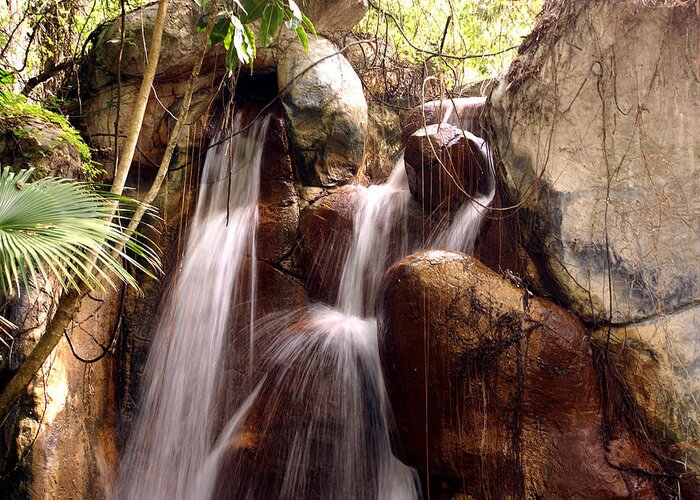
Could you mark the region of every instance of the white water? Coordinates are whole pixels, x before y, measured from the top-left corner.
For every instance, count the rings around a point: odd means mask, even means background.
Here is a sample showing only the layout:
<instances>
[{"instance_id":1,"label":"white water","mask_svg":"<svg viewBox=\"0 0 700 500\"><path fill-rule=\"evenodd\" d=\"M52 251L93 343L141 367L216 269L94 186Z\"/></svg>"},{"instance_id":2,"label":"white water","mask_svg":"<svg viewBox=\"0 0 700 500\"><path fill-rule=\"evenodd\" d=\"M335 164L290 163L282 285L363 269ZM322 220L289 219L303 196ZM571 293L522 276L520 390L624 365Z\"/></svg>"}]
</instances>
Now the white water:
<instances>
[{"instance_id":1,"label":"white water","mask_svg":"<svg viewBox=\"0 0 700 500\"><path fill-rule=\"evenodd\" d=\"M353 237L344 266L338 294L338 307L345 315L364 316L373 308L380 280L388 266L392 250L391 246L397 244L396 237L392 242L392 236L399 232L403 232L400 244L404 247L399 255L406 253L405 230L404 223L410 199L410 194L402 158L395 167L387 183L363 188L362 195L355 210L353 225Z\"/></svg>"},{"instance_id":2,"label":"white water","mask_svg":"<svg viewBox=\"0 0 700 500\"><path fill-rule=\"evenodd\" d=\"M231 304L240 285L239 277L246 254L255 258L254 249L262 147L259 138L264 138L268 119L257 122L245 133L212 149L207 155L202 174L198 205L191 224L181 268L169 293L153 342L146 368L139 412L119 472L117 497L131 499L185 499L211 449L217 402L217 377L221 372L221 357L231 321ZM240 115L236 115L232 128L241 129Z\"/></svg>"},{"instance_id":3,"label":"white water","mask_svg":"<svg viewBox=\"0 0 700 500\"><path fill-rule=\"evenodd\" d=\"M439 228L436 236L430 244L430 247L443 249L460 251L469 254L473 253L475 241L487 210L495 195L495 171L492 154L486 141L464 129L464 133L468 139L478 146L487 166L487 170L481 177L485 184L481 189L482 192L476 194L473 199L461 206L454 215L448 226Z\"/></svg>"},{"instance_id":4,"label":"white water","mask_svg":"<svg viewBox=\"0 0 700 500\"><path fill-rule=\"evenodd\" d=\"M261 371L265 377L247 420L235 415L227 427L229 433L219 446L217 458L209 465L220 472L216 484L207 485L217 498L313 498L346 499L350 498L409 499L419 498L419 484L415 472L393 456L389 434L390 423L378 352L373 304L382 275L391 262L390 256L397 253L391 243L401 246L403 224L410 197L403 167L400 163L387 184L359 189L352 239L344 265L336 308L321 304L312 305L307 311L296 311L267 318L256 327L260 341ZM246 448L246 437L255 444Z\"/></svg>"}]
</instances>

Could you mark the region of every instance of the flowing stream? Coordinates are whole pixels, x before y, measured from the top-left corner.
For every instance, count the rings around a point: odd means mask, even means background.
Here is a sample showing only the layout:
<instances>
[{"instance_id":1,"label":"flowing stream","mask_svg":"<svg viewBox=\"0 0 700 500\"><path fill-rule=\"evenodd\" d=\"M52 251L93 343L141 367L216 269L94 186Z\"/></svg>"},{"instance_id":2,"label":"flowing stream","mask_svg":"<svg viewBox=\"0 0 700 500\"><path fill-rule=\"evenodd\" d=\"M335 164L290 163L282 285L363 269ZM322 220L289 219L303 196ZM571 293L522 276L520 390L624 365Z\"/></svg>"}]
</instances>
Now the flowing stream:
<instances>
[{"instance_id":1,"label":"flowing stream","mask_svg":"<svg viewBox=\"0 0 700 500\"><path fill-rule=\"evenodd\" d=\"M254 302L252 295L243 301L236 299L243 288L254 294L255 284L245 287L244 258L249 255L255 263L255 235L260 163L268 120L259 120L243 134L212 149L206 157L198 204L189 234L181 270L169 294L147 366L140 411L120 471L117 497L133 499L246 498L414 499L421 496L417 474L393 456L390 437L391 420L379 359L374 304L383 273L394 260L408 253L406 221L410 198L405 171L401 159L386 184L357 188L352 237L344 259L336 304L312 304L306 309L275 314L254 322ZM487 145L476 137L489 163L485 191L458 211L451 226L439 233L430 245L471 251L487 204L494 198L493 169ZM239 372L248 372L248 382L234 389L237 409L221 421L221 387L228 341L233 322L246 324L240 317L248 318L248 327L234 334L249 336L248 367L239 367ZM242 312L231 304L249 304ZM237 114L232 128L241 128Z\"/></svg>"}]
</instances>

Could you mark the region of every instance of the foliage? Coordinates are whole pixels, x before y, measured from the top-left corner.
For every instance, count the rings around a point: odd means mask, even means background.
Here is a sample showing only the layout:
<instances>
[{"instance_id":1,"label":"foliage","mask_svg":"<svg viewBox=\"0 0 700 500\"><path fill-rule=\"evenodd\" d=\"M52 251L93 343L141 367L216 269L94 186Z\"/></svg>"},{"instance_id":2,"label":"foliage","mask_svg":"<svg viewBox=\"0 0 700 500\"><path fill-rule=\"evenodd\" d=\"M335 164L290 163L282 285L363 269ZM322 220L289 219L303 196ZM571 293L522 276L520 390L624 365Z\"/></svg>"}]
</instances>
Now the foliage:
<instances>
[{"instance_id":1,"label":"foliage","mask_svg":"<svg viewBox=\"0 0 700 500\"><path fill-rule=\"evenodd\" d=\"M0 175L0 281L0 291L6 294L19 292L21 284L27 288L30 278L35 284L38 274L47 279L50 273L64 285L78 289L84 284L90 287L101 287L101 278L113 286L109 273L113 273L118 279L134 287L138 286L136 280L121 263L121 259L152 276L150 271L130 254L144 258L149 268L160 270L159 259L154 250L123 233L117 222L126 217L124 208L117 209L116 222L111 220L114 202L127 200L96 192L87 185L73 180L48 177L29 182L33 169L23 170L15 174L7 166Z\"/></svg>"},{"instance_id":2,"label":"foliage","mask_svg":"<svg viewBox=\"0 0 700 500\"><path fill-rule=\"evenodd\" d=\"M516 54L506 49L520 45L520 40L532 30L535 16L542 7L542 0L371 0L368 13L355 29L360 32L384 38L395 49L397 59L417 64L432 63L445 73L446 79L453 87L494 76L503 70ZM478 54L486 54L482 57L470 57ZM457 57L444 57L445 54Z\"/></svg>"},{"instance_id":3,"label":"foliage","mask_svg":"<svg viewBox=\"0 0 700 500\"><path fill-rule=\"evenodd\" d=\"M41 0L23 0L16 2L0 2L0 67L4 71L13 72L22 84L27 78L49 69L67 60L77 60L90 39L89 34L106 21L116 18L121 10L121 0L63 0L59 2L48 2ZM54 81L43 88L43 99L58 90L60 82ZM132 10L144 4L144 0L124 0L125 10Z\"/></svg>"},{"instance_id":4,"label":"foliage","mask_svg":"<svg viewBox=\"0 0 700 500\"><path fill-rule=\"evenodd\" d=\"M37 104L31 102L24 96L0 88L0 118L15 118L20 125L27 118L32 117L57 125L60 129L59 139L72 145L80 154L83 164L83 168L90 179L101 172L98 165L92 159L91 150L74 127L68 121L65 116L49 110ZM22 133L22 128L16 128L15 133Z\"/></svg>"},{"instance_id":5,"label":"foliage","mask_svg":"<svg viewBox=\"0 0 700 500\"><path fill-rule=\"evenodd\" d=\"M223 7L219 12L212 32L209 38L209 44L214 45L221 42L226 50L226 67L230 74L239 62L243 64L249 64L252 71L258 43L261 47L267 47L273 42L274 38L283 22L289 30L295 31L305 50L308 50L308 32L316 36L316 32L312 23L302 12L294 0L245 0L241 3L237 0L223 2ZM203 31L209 20L209 14L201 18L198 25L198 30ZM194 0L200 7L209 8L212 0ZM255 34L249 25L255 22L259 22L257 41Z\"/></svg>"}]
</instances>

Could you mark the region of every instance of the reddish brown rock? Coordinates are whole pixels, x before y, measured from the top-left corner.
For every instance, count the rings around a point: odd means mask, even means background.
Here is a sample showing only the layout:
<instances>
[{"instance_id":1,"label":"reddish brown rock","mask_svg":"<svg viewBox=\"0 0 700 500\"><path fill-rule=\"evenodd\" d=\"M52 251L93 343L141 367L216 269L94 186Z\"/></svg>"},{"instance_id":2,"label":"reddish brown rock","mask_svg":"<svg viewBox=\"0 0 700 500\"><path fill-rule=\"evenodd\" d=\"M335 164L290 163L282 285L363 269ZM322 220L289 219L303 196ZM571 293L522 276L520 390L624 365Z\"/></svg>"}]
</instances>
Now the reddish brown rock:
<instances>
[{"instance_id":1,"label":"reddish brown rock","mask_svg":"<svg viewBox=\"0 0 700 500\"><path fill-rule=\"evenodd\" d=\"M257 257L271 263L279 263L292 251L296 238L299 222L299 199L296 189L292 183L274 181L261 184L261 194L259 206L259 219L257 231Z\"/></svg>"},{"instance_id":2,"label":"reddish brown rock","mask_svg":"<svg viewBox=\"0 0 700 500\"><path fill-rule=\"evenodd\" d=\"M663 471L649 442L642 442L628 425L615 418L614 403L627 400L623 390L607 377L606 407L600 389L601 378L594 365L594 353L585 330L573 314L538 297L525 302L523 291L470 257L452 252L434 251L408 256L387 272L378 304L380 350L386 383L401 438L400 457L407 463L458 484L461 492L478 497L616 498L661 496L666 485L653 481Z\"/></svg>"},{"instance_id":3,"label":"reddish brown rock","mask_svg":"<svg viewBox=\"0 0 700 500\"><path fill-rule=\"evenodd\" d=\"M297 265L301 268L306 279L306 289L311 300L317 300L332 304L336 301L343 265L352 236L353 224L353 215L361 187L349 185L339 188L329 195L321 198L302 212L300 220L299 243L294 259Z\"/></svg>"},{"instance_id":4,"label":"reddish brown rock","mask_svg":"<svg viewBox=\"0 0 700 500\"><path fill-rule=\"evenodd\" d=\"M354 215L366 188L362 186L348 185L337 188L327 195L320 198L303 210L301 217L298 245L293 255L294 261L305 277L307 291L311 300L335 304L347 253L353 237ZM410 203L405 219L397 218L390 237L391 241L387 265L401 257L405 239L408 247L413 248L426 238L426 234L430 227L425 223L420 207L414 203ZM372 302L370 309L374 307Z\"/></svg>"},{"instance_id":5,"label":"reddish brown rock","mask_svg":"<svg viewBox=\"0 0 700 500\"><path fill-rule=\"evenodd\" d=\"M292 251L297 236L299 221L299 197L295 183L295 176L291 160L285 122L280 105L274 109L264 144L265 153L262 158L258 232L257 231L258 258L271 263L279 263Z\"/></svg>"},{"instance_id":6,"label":"reddish brown rock","mask_svg":"<svg viewBox=\"0 0 700 500\"><path fill-rule=\"evenodd\" d=\"M409 180L409 187L414 198L429 210L439 209L448 211L474 197L481 179L487 171L488 166L473 135L467 134L460 128L449 124L433 124L420 129L413 133L406 142L404 155L406 172Z\"/></svg>"}]
</instances>

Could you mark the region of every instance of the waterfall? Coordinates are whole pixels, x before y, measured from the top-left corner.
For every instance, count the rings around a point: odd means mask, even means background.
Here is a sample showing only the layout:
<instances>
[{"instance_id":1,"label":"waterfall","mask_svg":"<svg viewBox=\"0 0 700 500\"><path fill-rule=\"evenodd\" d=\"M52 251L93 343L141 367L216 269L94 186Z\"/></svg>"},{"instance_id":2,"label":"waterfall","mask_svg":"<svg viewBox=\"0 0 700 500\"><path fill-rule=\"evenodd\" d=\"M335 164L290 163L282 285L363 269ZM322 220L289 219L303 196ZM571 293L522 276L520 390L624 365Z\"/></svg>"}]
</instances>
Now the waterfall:
<instances>
[{"instance_id":1,"label":"waterfall","mask_svg":"<svg viewBox=\"0 0 700 500\"><path fill-rule=\"evenodd\" d=\"M416 473L393 456L389 432L390 419L378 352L376 320L373 316L374 299L382 276L396 252L392 244L400 243L403 223L410 198L405 174L401 162L385 185L358 187L359 195L354 218L352 240L344 263L337 305L315 304L305 310L273 315L262 320L256 327L260 357L258 393L243 419L238 414L233 417L215 450L200 491L218 498L343 498L412 499L419 497L419 484Z\"/></svg>"},{"instance_id":2,"label":"waterfall","mask_svg":"<svg viewBox=\"0 0 700 500\"><path fill-rule=\"evenodd\" d=\"M119 471L117 497L131 499L189 499L187 492L210 452L216 420L218 379L226 337L232 321L231 305L242 284L240 278L245 256L255 259L254 251L262 146L260 138L264 138L269 119L256 121L245 133L210 149L204 164L198 201L187 239L183 261L167 297L146 366L139 410ZM230 127L222 127L221 137L231 128L238 131L242 124L241 114L236 114Z\"/></svg>"},{"instance_id":3,"label":"waterfall","mask_svg":"<svg viewBox=\"0 0 700 500\"><path fill-rule=\"evenodd\" d=\"M385 184L358 188L352 235L345 255L335 304L313 304L303 310L279 312L254 322L254 299L239 300L243 290L255 293L255 270L248 274L254 282L246 287L244 267L247 256L255 263L255 233L261 157L268 120L260 120L242 134L210 150L205 161L198 204L188 237L182 266L167 299L147 366L141 409L120 470L117 497L158 499L213 498L323 498L414 499L421 496L417 473L393 456L390 436L391 418L380 364L374 306L382 276L392 262L408 253L407 225L410 194L402 158ZM452 223L434 238L430 245L471 251L485 210L495 194L492 157L484 141L474 136L489 164L482 193L459 210ZM245 383L236 385L225 373L245 373ZM247 361L240 353L230 352L231 345L247 345ZM233 129L241 128L241 116L235 115ZM238 338L247 333L246 344Z\"/></svg>"}]
</instances>

